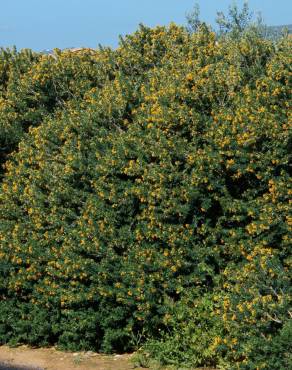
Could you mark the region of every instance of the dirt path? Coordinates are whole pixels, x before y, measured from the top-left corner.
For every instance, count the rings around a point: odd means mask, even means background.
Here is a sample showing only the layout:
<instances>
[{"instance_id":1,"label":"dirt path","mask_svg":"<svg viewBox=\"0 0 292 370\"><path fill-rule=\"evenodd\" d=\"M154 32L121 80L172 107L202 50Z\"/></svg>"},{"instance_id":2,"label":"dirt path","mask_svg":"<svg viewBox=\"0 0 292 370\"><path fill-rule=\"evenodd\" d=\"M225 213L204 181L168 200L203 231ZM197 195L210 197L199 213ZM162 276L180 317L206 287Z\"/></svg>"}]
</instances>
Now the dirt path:
<instances>
[{"instance_id":1,"label":"dirt path","mask_svg":"<svg viewBox=\"0 0 292 370\"><path fill-rule=\"evenodd\" d=\"M131 355L119 355L107 356L98 354L91 352L61 352L53 348L43 349L32 349L26 346L23 346L15 348L10 348L6 346L0 346L0 370L92 370L130 370L134 368L134 365L130 362Z\"/></svg>"}]
</instances>

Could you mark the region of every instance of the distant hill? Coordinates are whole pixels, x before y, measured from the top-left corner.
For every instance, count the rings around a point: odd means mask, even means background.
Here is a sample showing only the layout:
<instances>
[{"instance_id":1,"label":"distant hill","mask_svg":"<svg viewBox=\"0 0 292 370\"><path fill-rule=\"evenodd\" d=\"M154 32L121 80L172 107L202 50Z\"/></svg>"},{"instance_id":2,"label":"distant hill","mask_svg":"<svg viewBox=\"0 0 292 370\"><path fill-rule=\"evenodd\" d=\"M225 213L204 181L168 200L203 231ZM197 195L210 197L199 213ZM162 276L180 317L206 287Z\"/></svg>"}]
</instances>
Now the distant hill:
<instances>
[{"instance_id":1,"label":"distant hill","mask_svg":"<svg viewBox=\"0 0 292 370\"><path fill-rule=\"evenodd\" d=\"M292 24L288 24L290 25L269 26L268 25L265 29L265 37L272 39L277 39L282 36L282 35L284 32L288 32L288 34L292 34Z\"/></svg>"},{"instance_id":2,"label":"distant hill","mask_svg":"<svg viewBox=\"0 0 292 370\"><path fill-rule=\"evenodd\" d=\"M290 24L288 25L272 26L268 26L268 29L275 32L283 32L286 28L290 34L291 32L292 34L292 24Z\"/></svg>"},{"instance_id":3,"label":"distant hill","mask_svg":"<svg viewBox=\"0 0 292 370\"><path fill-rule=\"evenodd\" d=\"M50 49L46 49L39 52L42 54L50 55L54 53L54 51Z\"/></svg>"},{"instance_id":4,"label":"distant hill","mask_svg":"<svg viewBox=\"0 0 292 370\"><path fill-rule=\"evenodd\" d=\"M289 33L287 34L292 34L292 24L288 24L290 25L269 26L265 26L263 32L265 37L269 39L277 39L281 37L283 33L287 31ZM46 49L40 52L43 54L52 55L54 54L54 50L50 49ZM84 48L77 47L73 47L69 48L62 49L64 50L70 50L73 52L78 51L84 49ZM85 48L88 49L90 48Z\"/></svg>"},{"instance_id":5,"label":"distant hill","mask_svg":"<svg viewBox=\"0 0 292 370\"><path fill-rule=\"evenodd\" d=\"M94 50L90 48L80 47L72 47L70 48L66 48L62 49L62 51L66 51L77 52L83 50ZM42 54L50 55L54 55L54 49L45 49L40 52Z\"/></svg>"}]
</instances>

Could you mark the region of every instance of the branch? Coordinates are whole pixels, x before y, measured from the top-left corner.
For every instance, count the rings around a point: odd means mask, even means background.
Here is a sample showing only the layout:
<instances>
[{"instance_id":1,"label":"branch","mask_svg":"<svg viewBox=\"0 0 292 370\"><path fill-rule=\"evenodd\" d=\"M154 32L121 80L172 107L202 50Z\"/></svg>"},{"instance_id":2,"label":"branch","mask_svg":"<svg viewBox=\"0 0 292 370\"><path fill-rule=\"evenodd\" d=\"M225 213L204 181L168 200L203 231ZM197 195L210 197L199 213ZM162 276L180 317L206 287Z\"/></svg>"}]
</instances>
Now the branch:
<instances>
[{"instance_id":1,"label":"branch","mask_svg":"<svg viewBox=\"0 0 292 370\"><path fill-rule=\"evenodd\" d=\"M282 324L282 321L276 317L273 317L267 313L266 312L266 316L271 320L277 323Z\"/></svg>"}]
</instances>

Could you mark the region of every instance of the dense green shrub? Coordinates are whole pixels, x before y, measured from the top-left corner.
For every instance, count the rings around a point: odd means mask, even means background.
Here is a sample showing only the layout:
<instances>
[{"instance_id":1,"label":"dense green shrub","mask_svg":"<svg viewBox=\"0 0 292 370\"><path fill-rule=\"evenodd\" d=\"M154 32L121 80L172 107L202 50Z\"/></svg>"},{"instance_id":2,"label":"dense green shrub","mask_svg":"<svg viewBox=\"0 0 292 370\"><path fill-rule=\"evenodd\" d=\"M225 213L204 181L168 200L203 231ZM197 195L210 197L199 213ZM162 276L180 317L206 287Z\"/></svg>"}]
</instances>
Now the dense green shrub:
<instances>
[{"instance_id":1,"label":"dense green shrub","mask_svg":"<svg viewBox=\"0 0 292 370\"><path fill-rule=\"evenodd\" d=\"M291 296L288 271L291 260L288 247L291 226L289 196L291 136L289 122L291 59L291 40L285 39L275 45L248 32L239 38L225 38L217 41L214 33L203 25L197 33L190 34L182 28L172 25L153 29L143 27L133 35L125 38L116 51L102 50L95 54L87 51L79 56L58 54L57 59L42 58L24 77L20 98L19 123L31 112L28 101L33 98L41 121L29 121L30 128L5 166L6 172L0 191L0 343L56 344L67 349L94 349L108 352L132 350L146 341L145 350L162 363L193 366L220 365L226 368L274 368L273 361L277 361L278 368L285 368L291 360L288 338L290 328ZM39 99L28 94L31 86L41 94ZM33 77L38 70L48 73L35 82ZM53 103L47 103L51 93ZM47 321L41 328L40 321Z\"/></svg>"}]
</instances>

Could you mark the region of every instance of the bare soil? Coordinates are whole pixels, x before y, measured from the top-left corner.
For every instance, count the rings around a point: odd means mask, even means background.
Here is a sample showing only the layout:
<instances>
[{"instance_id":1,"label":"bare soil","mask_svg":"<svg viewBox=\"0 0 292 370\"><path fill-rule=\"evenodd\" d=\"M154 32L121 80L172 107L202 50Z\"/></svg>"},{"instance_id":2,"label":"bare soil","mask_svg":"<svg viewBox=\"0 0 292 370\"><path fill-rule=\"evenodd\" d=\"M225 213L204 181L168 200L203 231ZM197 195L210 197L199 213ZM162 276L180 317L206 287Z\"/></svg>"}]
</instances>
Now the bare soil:
<instances>
[{"instance_id":1,"label":"bare soil","mask_svg":"<svg viewBox=\"0 0 292 370\"><path fill-rule=\"evenodd\" d=\"M134 369L134 365L130 361L132 355L130 354L109 356L93 353L95 352L61 352L54 348L49 348L33 349L26 346L21 346L16 348L12 348L5 346L0 346L0 370L92 370L129 370Z\"/></svg>"}]
</instances>

